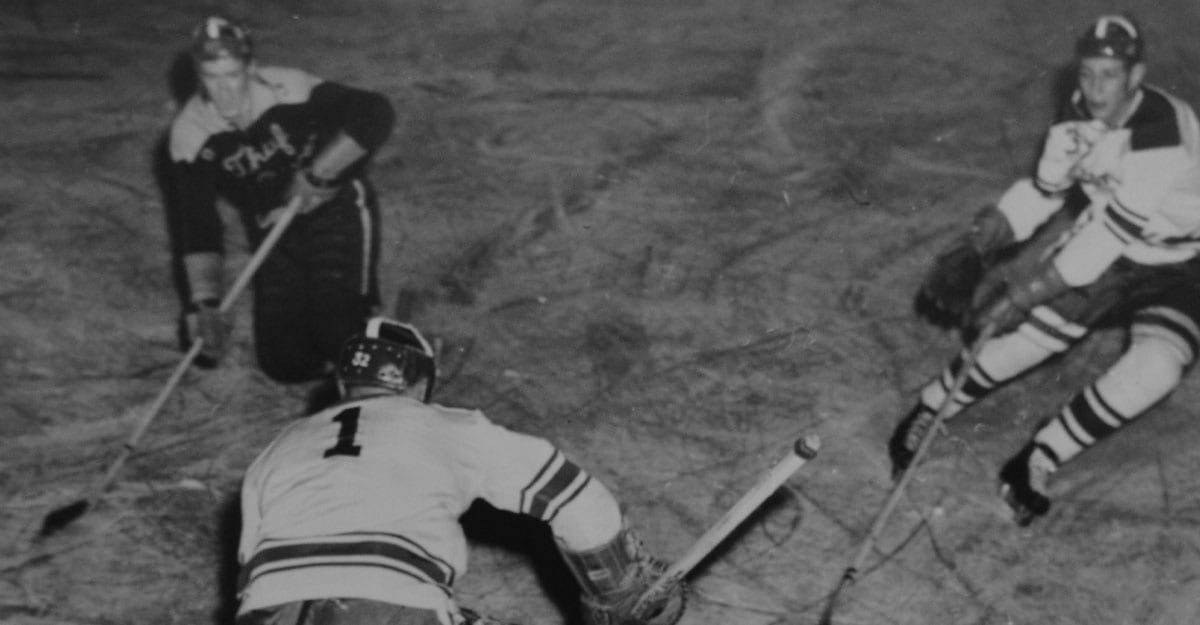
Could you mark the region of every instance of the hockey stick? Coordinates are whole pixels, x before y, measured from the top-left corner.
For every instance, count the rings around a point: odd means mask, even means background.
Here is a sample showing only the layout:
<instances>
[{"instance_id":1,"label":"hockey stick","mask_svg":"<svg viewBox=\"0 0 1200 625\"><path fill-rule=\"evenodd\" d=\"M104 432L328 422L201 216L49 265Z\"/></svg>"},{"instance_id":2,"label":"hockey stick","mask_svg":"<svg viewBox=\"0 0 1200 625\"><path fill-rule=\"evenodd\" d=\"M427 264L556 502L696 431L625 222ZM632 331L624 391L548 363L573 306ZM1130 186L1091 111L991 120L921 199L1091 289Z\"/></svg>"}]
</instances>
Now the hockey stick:
<instances>
[{"instance_id":1,"label":"hockey stick","mask_svg":"<svg viewBox=\"0 0 1200 625\"><path fill-rule=\"evenodd\" d=\"M193 341L191 346L149 408L143 415L116 458L110 465L105 473L86 493L82 498L70 504L54 509L44 517L39 537L49 536L85 514L111 485L125 462L135 449L143 435L203 348L203 339L198 338ZM296 198L283 208L272 229L263 240L220 303L218 309L220 313L227 313L255 274L297 213L301 202Z\"/></svg>"},{"instance_id":2,"label":"hockey stick","mask_svg":"<svg viewBox=\"0 0 1200 625\"><path fill-rule=\"evenodd\" d=\"M816 456L820 448L820 438L815 434L810 434L794 443L790 454L771 469L745 494L673 564L645 591L635 604L631 613L635 615L643 614L652 604L666 595L670 590L681 582L683 578L788 479L797 470Z\"/></svg>"},{"instance_id":3,"label":"hockey stick","mask_svg":"<svg viewBox=\"0 0 1200 625\"><path fill-rule=\"evenodd\" d=\"M953 381L952 386L936 413L933 422L923 436L908 465L895 485L873 523L870 532L862 542L852 562L845 570L837 585L829 597L819 621L819 625L832 625L832 618L837 600L843 588L854 582L858 573L876 542L878 537L902 495L919 462L924 456L953 406L953 399L963 388L983 346L992 336L995 331L994 325L989 325L982 330L964 357L960 370Z\"/></svg>"}]
</instances>

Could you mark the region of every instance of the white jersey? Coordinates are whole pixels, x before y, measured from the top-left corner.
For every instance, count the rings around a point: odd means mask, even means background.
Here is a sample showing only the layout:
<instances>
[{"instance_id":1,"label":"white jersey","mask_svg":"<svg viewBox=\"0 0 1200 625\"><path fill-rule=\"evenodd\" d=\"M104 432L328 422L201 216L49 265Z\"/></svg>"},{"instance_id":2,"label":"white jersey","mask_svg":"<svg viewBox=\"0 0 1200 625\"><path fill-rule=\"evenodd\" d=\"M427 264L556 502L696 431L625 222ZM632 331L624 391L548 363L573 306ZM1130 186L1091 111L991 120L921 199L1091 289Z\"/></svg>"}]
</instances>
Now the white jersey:
<instances>
[{"instance_id":1,"label":"white jersey","mask_svg":"<svg viewBox=\"0 0 1200 625\"><path fill-rule=\"evenodd\" d=\"M1200 125L1189 104L1148 86L1140 90L1121 129L1107 131L1068 166L1055 166L1049 160L1063 158L1048 146L1039 160L1039 173L1050 169L1063 175L1019 181L1000 201L1000 210L1006 214L1019 241L1024 239L1063 205L1061 192L1073 184L1079 184L1091 201L1057 252L1053 263L1069 284L1077 286L1091 283L1120 257L1148 265L1184 262L1200 252ZM1096 124L1079 118L1063 123Z\"/></svg>"},{"instance_id":2,"label":"white jersey","mask_svg":"<svg viewBox=\"0 0 1200 625\"><path fill-rule=\"evenodd\" d=\"M452 586L467 567L467 543L458 520L475 499L482 498L495 507L546 521L564 547L582 551L603 544L616 535L622 522L618 505L608 490L544 439L508 430L489 421L481 412L426 404L405 397L390 395L341 403L289 425L247 470L242 489L242 533L238 552L242 568L239 612L294 601L319 598L361 598L436 610L446 622L454 608Z\"/></svg>"}]
</instances>

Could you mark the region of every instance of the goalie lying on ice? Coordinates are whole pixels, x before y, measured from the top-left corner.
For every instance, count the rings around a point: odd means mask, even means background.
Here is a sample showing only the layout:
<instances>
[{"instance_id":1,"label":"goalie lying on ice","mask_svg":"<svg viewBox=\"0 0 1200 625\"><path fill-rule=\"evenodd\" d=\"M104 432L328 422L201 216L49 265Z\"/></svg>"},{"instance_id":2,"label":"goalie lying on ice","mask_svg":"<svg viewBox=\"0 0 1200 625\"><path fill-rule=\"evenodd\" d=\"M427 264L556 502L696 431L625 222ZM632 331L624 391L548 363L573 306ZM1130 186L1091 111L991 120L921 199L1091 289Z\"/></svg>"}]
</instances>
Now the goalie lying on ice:
<instances>
[{"instance_id":1,"label":"goalie lying on ice","mask_svg":"<svg viewBox=\"0 0 1200 625\"><path fill-rule=\"evenodd\" d=\"M496 622L456 606L453 586L466 569L467 544L459 519L475 499L548 523L566 563L580 585L585 621L590 625L671 625L682 615L684 590L678 586L640 614L633 614L634 604L666 567L646 551L605 486L544 439L496 426L477 410L456 409L430 403L437 370L433 351L417 329L407 324L376 317L344 345L336 371L342 401L286 427L250 466L243 481L239 625L452 625Z\"/></svg>"}]
</instances>

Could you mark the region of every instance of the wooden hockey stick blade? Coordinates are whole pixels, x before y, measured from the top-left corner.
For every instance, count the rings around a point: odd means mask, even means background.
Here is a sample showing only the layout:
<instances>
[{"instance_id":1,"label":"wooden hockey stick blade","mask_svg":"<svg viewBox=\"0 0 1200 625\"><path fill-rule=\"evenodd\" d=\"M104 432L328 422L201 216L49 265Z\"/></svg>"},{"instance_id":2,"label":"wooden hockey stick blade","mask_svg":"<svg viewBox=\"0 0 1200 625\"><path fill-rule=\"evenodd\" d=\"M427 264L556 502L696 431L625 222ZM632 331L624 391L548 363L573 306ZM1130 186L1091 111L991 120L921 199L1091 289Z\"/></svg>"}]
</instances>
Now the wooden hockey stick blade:
<instances>
[{"instance_id":1,"label":"wooden hockey stick blade","mask_svg":"<svg viewBox=\"0 0 1200 625\"><path fill-rule=\"evenodd\" d=\"M818 621L818 625L832 625L832 618L834 613L838 598L843 588L854 581L857 571L851 568L847 568L829 597Z\"/></svg>"},{"instance_id":2,"label":"wooden hockey stick blade","mask_svg":"<svg viewBox=\"0 0 1200 625\"><path fill-rule=\"evenodd\" d=\"M845 570L827 603L818 625L832 625L832 617L838 597L843 588L855 581L858 572L864 564L869 554L913 475L916 468L927 452L933 440L939 432L956 396L966 383L984 344L992 338L996 331L995 325L990 324L983 328L963 359L961 367L936 414L932 423L921 439L911 460L892 489L877 515L867 536L861 543L852 562Z\"/></svg>"},{"instance_id":3,"label":"wooden hockey stick blade","mask_svg":"<svg viewBox=\"0 0 1200 625\"><path fill-rule=\"evenodd\" d=\"M202 349L204 340L196 340L177 366L150 406L138 420L136 425L114 460L109 465L105 472L89 489L86 495L79 500L50 512L45 517L40 538L48 537L90 510L92 503L104 494L112 484L151 423L160 412L173 391L181 382L183 377Z\"/></svg>"},{"instance_id":4,"label":"wooden hockey stick blade","mask_svg":"<svg viewBox=\"0 0 1200 625\"><path fill-rule=\"evenodd\" d=\"M818 435L811 434L797 440L793 445L791 453L772 468L708 530L641 595L633 610L633 614L642 614L650 604L680 583L687 574L714 549L789 478L801 467L816 456L822 444Z\"/></svg>"},{"instance_id":5,"label":"wooden hockey stick blade","mask_svg":"<svg viewBox=\"0 0 1200 625\"><path fill-rule=\"evenodd\" d=\"M173 391L181 382L183 377L203 349L203 338L194 341L146 412L142 415L114 461L109 465L105 473L90 489L85 497L70 504L53 510L44 517L39 539L48 537L88 512L94 502L106 492L116 478L128 457L133 453L150 424L157 416ZM257 271L296 215L300 205L299 199L293 199L282 210L275 223L226 293L218 308L223 313L228 312L240 294L250 283Z\"/></svg>"}]
</instances>

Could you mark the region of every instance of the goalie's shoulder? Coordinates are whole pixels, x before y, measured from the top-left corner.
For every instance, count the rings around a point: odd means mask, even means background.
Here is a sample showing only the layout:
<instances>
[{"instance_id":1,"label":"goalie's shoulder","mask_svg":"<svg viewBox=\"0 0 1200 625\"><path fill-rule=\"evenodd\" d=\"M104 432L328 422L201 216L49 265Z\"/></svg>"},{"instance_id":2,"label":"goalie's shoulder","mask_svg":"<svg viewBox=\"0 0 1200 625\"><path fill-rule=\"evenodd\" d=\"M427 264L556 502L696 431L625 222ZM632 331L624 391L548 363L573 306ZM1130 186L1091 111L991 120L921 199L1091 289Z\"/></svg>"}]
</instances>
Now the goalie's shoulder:
<instances>
[{"instance_id":1,"label":"goalie's shoulder","mask_svg":"<svg viewBox=\"0 0 1200 625\"><path fill-rule=\"evenodd\" d=\"M477 427L494 425L492 421L481 411L477 409L450 407L435 403L431 403L426 405L434 417L453 427Z\"/></svg>"},{"instance_id":2,"label":"goalie's shoulder","mask_svg":"<svg viewBox=\"0 0 1200 625\"><path fill-rule=\"evenodd\" d=\"M395 395L375 396L360 403L374 417L382 420L393 419L412 419L449 427L464 427L489 426L494 423L478 409L451 407L436 403L425 403L406 397Z\"/></svg>"}]
</instances>

